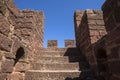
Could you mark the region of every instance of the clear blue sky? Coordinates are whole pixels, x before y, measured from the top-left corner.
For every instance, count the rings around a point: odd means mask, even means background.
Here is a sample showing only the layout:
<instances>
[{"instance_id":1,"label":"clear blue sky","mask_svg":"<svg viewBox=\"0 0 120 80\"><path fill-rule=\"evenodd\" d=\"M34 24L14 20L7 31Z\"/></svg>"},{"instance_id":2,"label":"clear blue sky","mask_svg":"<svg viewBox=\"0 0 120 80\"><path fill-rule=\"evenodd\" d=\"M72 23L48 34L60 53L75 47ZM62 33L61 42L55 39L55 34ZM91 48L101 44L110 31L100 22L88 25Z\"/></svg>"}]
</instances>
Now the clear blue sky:
<instances>
[{"instance_id":1,"label":"clear blue sky","mask_svg":"<svg viewBox=\"0 0 120 80\"><path fill-rule=\"evenodd\" d=\"M45 26L44 41L44 45L46 48L47 44L47 40L58 40L58 43L59 47L64 47L64 39L75 39L74 30L74 22L73 18L75 10L79 10L92 9L101 9L101 7L105 0L14 0L14 1L19 9L28 9L44 11L45 19Z\"/></svg>"}]
</instances>

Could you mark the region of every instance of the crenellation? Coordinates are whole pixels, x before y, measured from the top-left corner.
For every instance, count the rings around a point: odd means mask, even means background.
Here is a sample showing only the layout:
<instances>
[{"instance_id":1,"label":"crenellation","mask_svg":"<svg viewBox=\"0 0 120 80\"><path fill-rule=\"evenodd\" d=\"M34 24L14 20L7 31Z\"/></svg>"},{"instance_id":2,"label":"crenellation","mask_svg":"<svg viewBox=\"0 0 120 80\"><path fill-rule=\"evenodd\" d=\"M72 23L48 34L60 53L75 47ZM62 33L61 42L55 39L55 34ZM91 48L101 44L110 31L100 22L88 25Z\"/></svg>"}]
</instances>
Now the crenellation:
<instances>
[{"instance_id":1,"label":"crenellation","mask_svg":"<svg viewBox=\"0 0 120 80\"><path fill-rule=\"evenodd\" d=\"M65 46L66 48L71 47L75 47L75 40L65 40Z\"/></svg>"},{"instance_id":2,"label":"crenellation","mask_svg":"<svg viewBox=\"0 0 120 80\"><path fill-rule=\"evenodd\" d=\"M58 47L58 43L57 40L48 40L48 44L47 47L50 48L57 48Z\"/></svg>"}]
</instances>

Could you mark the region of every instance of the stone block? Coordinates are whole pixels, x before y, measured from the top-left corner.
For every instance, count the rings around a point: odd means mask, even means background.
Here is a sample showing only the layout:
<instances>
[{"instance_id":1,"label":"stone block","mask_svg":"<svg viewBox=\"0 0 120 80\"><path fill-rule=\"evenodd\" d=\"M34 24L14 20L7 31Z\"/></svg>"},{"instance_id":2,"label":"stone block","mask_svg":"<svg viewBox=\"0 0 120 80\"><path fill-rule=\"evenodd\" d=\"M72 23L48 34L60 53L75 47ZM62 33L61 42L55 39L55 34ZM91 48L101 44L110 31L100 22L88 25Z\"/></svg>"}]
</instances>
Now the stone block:
<instances>
[{"instance_id":1,"label":"stone block","mask_svg":"<svg viewBox=\"0 0 120 80\"><path fill-rule=\"evenodd\" d=\"M94 14L103 14L102 10L93 10L94 12Z\"/></svg>"},{"instance_id":2,"label":"stone block","mask_svg":"<svg viewBox=\"0 0 120 80\"><path fill-rule=\"evenodd\" d=\"M5 57L9 59L15 59L15 55L9 52L5 52Z\"/></svg>"},{"instance_id":3,"label":"stone block","mask_svg":"<svg viewBox=\"0 0 120 80\"><path fill-rule=\"evenodd\" d=\"M0 73L0 80L6 80L8 76L8 74L6 73Z\"/></svg>"},{"instance_id":4,"label":"stone block","mask_svg":"<svg viewBox=\"0 0 120 80\"><path fill-rule=\"evenodd\" d=\"M89 20L103 20L103 15L101 14L87 14L88 21Z\"/></svg>"},{"instance_id":5,"label":"stone block","mask_svg":"<svg viewBox=\"0 0 120 80\"><path fill-rule=\"evenodd\" d=\"M0 52L0 62L2 60L2 56L3 56Z\"/></svg>"},{"instance_id":6,"label":"stone block","mask_svg":"<svg viewBox=\"0 0 120 80\"><path fill-rule=\"evenodd\" d=\"M44 72L39 72L30 71L26 72L25 80L37 80L35 79L39 80L39 78L42 80L59 80L57 79L62 80L68 80L66 79L67 77L72 79L75 80L73 78L79 77L81 73L80 71L76 71L72 72L65 71L51 72L48 71ZM75 79L78 80L80 79Z\"/></svg>"},{"instance_id":7,"label":"stone block","mask_svg":"<svg viewBox=\"0 0 120 80\"><path fill-rule=\"evenodd\" d=\"M6 5L10 11L11 13L12 11L13 15L18 16L19 15L19 11L14 2L12 1L14 0L8 0L10 1L6 2Z\"/></svg>"},{"instance_id":8,"label":"stone block","mask_svg":"<svg viewBox=\"0 0 120 80\"><path fill-rule=\"evenodd\" d=\"M18 72L24 72L30 68L29 64L28 63L18 62L17 62L15 66L15 70L13 71Z\"/></svg>"},{"instance_id":9,"label":"stone block","mask_svg":"<svg viewBox=\"0 0 120 80\"><path fill-rule=\"evenodd\" d=\"M105 25L104 20L96 20L97 25L104 26Z\"/></svg>"},{"instance_id":10,"label":"stone block","mask_svg":"<svg viewBox=\"0 0 120 80\"><path fill-rule=\"evenodd\" d=\"M15 60L6 60L2 62L1 68L1 72L6 73L11 73L13 71L14 61Z\"/></svg>"},{"instance_id":11,"label":"stone block","mask_svg":"<svg viewBox=\"0 0 120 80\"><path fill-rule=\"evenodd\" d=\"M75 40L65 40L65 47L75 47Z\"/></svg>"},{"instance_id":12,"label":"stone block","mask_svg":"<svg viewBox=\"0 0 120 80\"><path fill-rule=\"evenodd\" d=\"M24 76L25 77L24 73L16 72L9 75L9 80L24 80Z\"/></svg>"},{"instance_id":13,"label":"stone block","mask_svg":"<svg viewBox=\"0 0 120 80\"><path fill-rule=\"evenodd\" d=\"M87 9L86 12L88 14L94 14L93 10Z\"/></svg>"},{"instance_id":14,"label":"stone block","mask_svg":"<svg viewBox=\"0 0 120 80\"><path fill-rule=\"evenodd\" d=\"M6 20L4 16L0 16L0 33L4 34L4 35L8 36L8 35L10 31L10 25L7 20Z\"/></svg>"},{"instance_id":15,"label":"stone block","mask_svg":"<svg viewBox=\"0 0 120 80\"><path fill-rule=\"evenodd\" d=\"M75 13L76 16L80 14L84 14L85 11L83 10L76 10Z\"/></svg>"},{"instance_id":16,"label":"stone block","mask_svg":"<svg viewBox=\"0 0 120 80\"><path fill-rule=\"evenodd\" d=\"M58 45L57 40L48 40L48 48L57 48Z\"/></svg>"},{"instance_id":17,"label":"stone block","mask_svg":"<svg viewBox=\"0 0 120 80\"><path fill-rule=\"evenodd\" d=\"M2 34L0 34L0 49L4 51L10 52L11 47L12 45L12 41L8 38Z\"/></svg>"}]
</instances>

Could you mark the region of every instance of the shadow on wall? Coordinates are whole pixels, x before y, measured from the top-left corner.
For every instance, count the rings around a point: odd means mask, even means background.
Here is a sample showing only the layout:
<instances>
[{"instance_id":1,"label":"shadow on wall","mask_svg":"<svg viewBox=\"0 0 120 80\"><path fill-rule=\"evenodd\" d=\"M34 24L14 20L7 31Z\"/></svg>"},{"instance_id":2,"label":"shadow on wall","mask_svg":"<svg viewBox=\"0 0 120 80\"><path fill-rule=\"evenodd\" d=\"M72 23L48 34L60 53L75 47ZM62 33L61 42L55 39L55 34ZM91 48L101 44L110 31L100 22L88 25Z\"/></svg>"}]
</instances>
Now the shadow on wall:
<instances>
[{"instance_id":1,"label":"shadow on wall","mask_svg":"<svg viewBox=\"0 0 120 80\"><path fill-rule=\"evenodd\" d=\"M83 80L79 78L73 78L73 79L68 77L64 80Z\"/></svg>"},{"instance_id":2,"label":"shadow on wall","mask_svg":"<svg viewBox=\"0 0 120 80\"><path fill-rule=\"evenodd\" d=\"M68 48L64 55L64 56L68 56L69 60L70 63L74 63L78 62L79 64L79 69L78 70L83 72L81 73L80 73L78 77L72 78L68 77L64 80L95 80L92 76L93 72L92 74L91 70L89 70L90 68L88 63L85 57L85 54L84 56L78 48Z\"/></svg>"},{"instance_id":3,"label":"shadow on wall","mask_svg":"<svg viewBox=\"0 0 120 80\"><path fill-rule=\"evenodd\" d=\"M76 78L71 79L73 78L67 78L64 80L95 80L95 79L88 77L84 79Z\"/></svg>"},{"instance_id":4,"label":"shadow on wall","mask_svg":"<svg viewBox=\"0 0 120 80\"><path fill-rule=\"evenodd\" d=\"M14 65L19 61L19 59L24 57L25 52L23 48L24 47L22 47L18 48L18 49L15 56L16 56L15 60L15 64Z\"/></svg>"}]
</instances>

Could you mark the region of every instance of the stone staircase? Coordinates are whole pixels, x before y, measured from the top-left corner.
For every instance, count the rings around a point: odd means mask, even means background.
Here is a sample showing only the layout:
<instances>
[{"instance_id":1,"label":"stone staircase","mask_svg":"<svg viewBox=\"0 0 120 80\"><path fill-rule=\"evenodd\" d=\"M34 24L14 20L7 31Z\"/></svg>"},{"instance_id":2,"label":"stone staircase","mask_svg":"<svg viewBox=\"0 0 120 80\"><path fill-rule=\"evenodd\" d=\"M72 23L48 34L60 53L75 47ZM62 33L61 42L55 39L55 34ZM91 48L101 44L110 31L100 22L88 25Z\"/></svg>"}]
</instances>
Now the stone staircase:
<instances>
[{"instance_id":1,"label":"stone staircase","mask_svg":"<svg viewBox=\"0 0 120 80\"><path fill-rule=\"evenodd\" d=\"M84 61L83 57L81 56L80 55L79 51L75 48L41 48L40 51L36 52L38 53L36 58L34 62L31 63L31 70L27 71L25 75L25 80L80 80L80 78L79 78L81 73L80 68L80 63L83 64L81 63L85 64Z\"/></svg>"}]
</instances>

